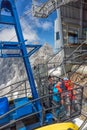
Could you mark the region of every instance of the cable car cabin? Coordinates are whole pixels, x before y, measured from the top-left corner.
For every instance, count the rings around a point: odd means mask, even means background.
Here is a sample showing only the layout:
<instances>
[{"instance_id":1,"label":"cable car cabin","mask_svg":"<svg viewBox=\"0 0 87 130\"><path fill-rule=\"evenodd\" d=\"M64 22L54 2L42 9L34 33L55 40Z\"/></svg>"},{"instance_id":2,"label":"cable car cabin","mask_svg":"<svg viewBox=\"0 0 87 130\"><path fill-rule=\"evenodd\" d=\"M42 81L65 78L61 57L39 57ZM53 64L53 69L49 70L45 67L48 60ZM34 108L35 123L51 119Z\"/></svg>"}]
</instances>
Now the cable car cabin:
<instances>
[{"instance_id":1,"label":"cable car cabin","mask_svg":"<svg viewBox=\"0 0 87 130\"><path fill-rule=\"evenodd\" d=\"M46 126L36 129L37 130L78 130L78 126L74 125L76 124L70 123L59 123L55 124Z\"/></svg>"}]
</instances>

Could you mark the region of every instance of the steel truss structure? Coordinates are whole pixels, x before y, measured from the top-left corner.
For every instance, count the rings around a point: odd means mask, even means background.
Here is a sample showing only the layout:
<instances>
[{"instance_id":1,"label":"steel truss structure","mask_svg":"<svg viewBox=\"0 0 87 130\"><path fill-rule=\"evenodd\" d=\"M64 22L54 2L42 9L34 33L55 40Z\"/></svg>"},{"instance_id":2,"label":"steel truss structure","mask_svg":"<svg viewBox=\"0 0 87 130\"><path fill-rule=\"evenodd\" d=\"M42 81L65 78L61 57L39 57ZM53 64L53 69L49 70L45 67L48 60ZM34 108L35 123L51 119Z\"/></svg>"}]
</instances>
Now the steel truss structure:
<instances>
[{"instance_id":1,"label":"steel truss structure","mask_svg":"<svg viewBox=\"0 0 87 130\"><path fill-rule=\"evenodd\" d=\"M7 112L0 116L0 120L4 118L8 115L10 115L11 118L12 112L19 110L27 105L31 104L30 106L32 107L34 112L31 113L23 116L23 114L21 117L14 120L13 119L15 118L12 118L13 121L9 122L6 124L1 126L0 128L1 130L4 129L4 130L8 128L11 130L11 125L15 124L16 123L18 127L18 122L30 117L30 120L34 115L39 118L39 121L34 124L30 124L30 126L26 127L21 127L24 129L29 129L31 130L35 128L46 124L50 122L45 122L48 121L44 119L44 117L50 109L53 115L54 116L50 119L55 119L51 121L59 122L57 121L63 121L70 120L75 117L80 115L81 114L82 104L83 94L83 90L84 88L78 84L75 84L76 88L73 89L68 92L67 90L59 94L59 93L49 95L46 90L47 84L48 86L47 80L47 76L48 76L47 72L48 68L46 70L45 77L43 77L43 73L40 73L44 68L43 65L40 67L38 67L38 71L36 72L40 71L35 77L38 87L38 93L37 91L35 83L34 78L31 67L29 59L29 57L37 51L41 46L42 45L25 44L25 40L24 40L20 24L16 8L14 0L1 0L0 3L0 12L1 10L1 13L3 8L9 10L11 14L11 16L4 15L0 14L0 24L4 24L13 25L15 28L16 35L18 40L18 42L14 42L6 41L8 42L2 41L0 43L0 48L1 52L0 54L0 58L1 58L22 57L23 59L27 74L28 80L30 84L30 87L32 95L32 100L26 103L21 106L16 107ZM44 3L39 6L37 5L33 5L33 15L37 17L46 17L50 14L55 10L60 7L73 1L74 2L78 1L76 0L48 0L48 1ZM65 101L64 104L65 108L65 112L62 108L60 110L60 106L54 102L52 102L52 107L49 107L49 102L50 101L46 100L50 98L50 96L55 96L53 95L57 95L61 97L62 94L63 96L63 100L70 100L70 102ZM67 96L67 93L77 97L75 104L73 104L73 103L69 96ZM8 50L8 52L10 52L9 50L19 50L18 53L6 53L5 54L3 50ZM22 81L20 81L16 88L20 87L20 85L24 83L26 86L26 80ZM69 113L70 112L68 116L67 117L66 111L68 107L68 105L70 109ZM73 111L73 107L78 105L78 109ZM57 110L61 111L60 112L60 113L57 117L56 114ZM73 90L77 91L75 95L73 95ZM58 76L56 81L57 83L60 79ZM27 48L31 48L31 49L28 53ZM11 94L13 94L12 92L14 92L14 88L13 90L11 90ZM25 93L27 96L27 92L25 89ZM18 94L21 95L22 95L22 93ZM65 118L64 119L64 114L65 114ZM37 3L39 2L37 1L36 1ZM10 92L6 93L9 94L9 93ZM4 96L6 95L1 95ZM8 95L11 96L13 95ZM62 113L63 112L64 112L66 113Z\"/></svg>"},{"instance_id":2,"label":"steel truss structure","mask_svg":"<svg viewBox=\"0 0 87 130\"><path fill-rule=\"evenodd\" d=\"M27 74L30 85L33 98L34 99L38 98L38 93L37 93L35 84L32 71L29 59L29 57L37 51L41 46L41 45L25 44L25 40L24 40L20 24L18 16L16 9L15 3L14 0L1 0L0 5L0 12L1 10L0 14L1 12L0 17L0 24L4 24L13 25L15 29L16 34L18 41L19 42L6 42L4 41L0 42L0 48L1 52L0 57L3 58L19 57L22 57L23 59ZM16 54L11 53L5 54L7 53L3 54L3 51L1 51L6 49L11 50L20 50L20 52ZM10 11L9 12L11 13L11 16L7 15L2 15L2 9L6 9ZM27 48L31 48L31 52L30 50L28 53ZM39 109L38 105L40 105L39 101L38 103L37 101L37 106Z\"/></svg>"},{"instance_id":3,"label":"steel truss structure","mask_svg":"<svg viewBox=\"0 0 87 130\"><path fill-rule=\"evenodd\" d=\"M75 2L78 0L49 0L45 2L43 2L43 0L41 4L38 3L41 1L38 0L33 0L33 4L32 8L33 16L37 17L46 18L47 17L54 11L58 8L60 8L62 6L67 4L71 2Z\"/></svg>"}]
</instances>

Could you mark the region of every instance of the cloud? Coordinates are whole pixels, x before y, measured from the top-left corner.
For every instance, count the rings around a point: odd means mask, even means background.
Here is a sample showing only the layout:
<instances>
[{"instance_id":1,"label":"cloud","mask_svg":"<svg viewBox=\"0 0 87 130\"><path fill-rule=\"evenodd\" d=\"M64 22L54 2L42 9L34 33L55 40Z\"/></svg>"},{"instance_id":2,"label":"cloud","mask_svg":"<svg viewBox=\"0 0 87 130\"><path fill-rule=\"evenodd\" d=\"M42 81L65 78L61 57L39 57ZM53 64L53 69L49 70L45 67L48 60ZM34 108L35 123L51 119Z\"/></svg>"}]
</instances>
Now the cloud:
<instances>
[{"instance_id":1,"label":"cloud","mask_svg":"<svg viewBox=\"0 0 87 130\"><path fill-rule=\"evenodd\" d=\"M32 26L34 28L38 29L39 28L43 30L43 31L47 31L53 28L53 26L52 22L45 20L34 17L33 17L31 13L28 13L29 12L31 11L29 9L27 13L26 14L25 12L26 16L26 20L27 19L26 21L29 23L32 23L31 27Z\"/></svg>"},{"instance_id":2,"label":"cloud","mask_svg":"<svg viewBox=\"0 0 87 130\"><path fill-rule=\"evenodd\" d=\"M14 28L13 27L11 28L6 28L1 31L0 32L0 41L17 41L17 39Z\"/></svg>"},{"instance_id":3,"label":"cloud","mask_svg":"<svg viewBox=\"0 0 87 130\"><path fill-rule=\"evenodd\" d=\"M34 30L32 26L28 24L28 22L24 19L22 19L21 22L23 32L24 36L24 38L31 42L34 41L38 41L39 39L38 35L37 34L36 30Z\"/></svg>"},{"instance_id":4,"label":"cloud","mask_svg":"<svg viewBox=\"0 0 87 130\"><path fill-rule=\"evenodd\" d=\"M41 19L36 18L32 16L32 12L31 11L31 6L29 9L28 2L27 0L25 4L22 4L24 3L23 1L21 6L20 8L20 5L18 11L21 12L23 13L21 14L26 14L24 13L25 11L21 9L23 8L22 7L25 7L26 10L28 10L28 12L31 12L31 13L29 13L25 16L21 18L23 19L20 20L22 28L24 39L26 39L30 42L37 41L41 41L40 36L40 31L38 34L38 29L45 31L47 31L53 28L53 26L52 22L45 20L47 21L44 21ZM12 25L12 27L8 28L10 27L3 29L5 30L0 31L0 40L3 41L9 41L9 40L13 41L17 41L16 35L15 33L15 29L13 27ZM19 5L21 4L17 3L17 7Z\"/></svg>"},{"instance_id":5,"label":"cloud","mask_svg":"<svg viewBox=\"0 0 87 130\"><path fill-rule=\"evenodd\" d=\"M36 41L40 39L39 38L36 31L34 30L33 30L32 26L29 25L28 22L24 21L26 20L24 19L21 20L21 25L23 32L24 39L26 39L30 42ZM7 28L3 29L5 30L0 31L0 41L17 41L17 39L14 27L11 27Z\"/></svg>"},{"instance_id":6,"label":"cloud","mask_svg":"<svg viewBox=\"0 0 87 130\"><path fill-rule=\"evenodd\" d=\"M45 23L44 21L41 25L41 27L45 30L50 30L52 27L52 23L47 21Z\"/></svg>"},{"instance_id":7,"label":"cloud","mask_svg":"<svg viewBox=\"0 0 87 130\"><path fill-rule=\"evenodd\" d=\"M34 21L34 26L36 26L38 28L42 29L43 31L47 31L53 28L52 22L46 21L44 22L36 18Z\"/></svg>"}]
</instances>

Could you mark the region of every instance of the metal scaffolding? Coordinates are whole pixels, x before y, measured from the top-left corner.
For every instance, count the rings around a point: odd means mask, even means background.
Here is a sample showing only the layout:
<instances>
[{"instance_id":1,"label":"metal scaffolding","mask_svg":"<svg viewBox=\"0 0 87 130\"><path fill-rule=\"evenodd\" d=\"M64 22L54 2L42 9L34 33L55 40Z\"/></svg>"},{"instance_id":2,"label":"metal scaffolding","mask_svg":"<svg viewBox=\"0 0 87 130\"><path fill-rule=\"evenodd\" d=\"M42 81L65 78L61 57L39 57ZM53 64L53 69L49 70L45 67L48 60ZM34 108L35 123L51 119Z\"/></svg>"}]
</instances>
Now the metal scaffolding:
<instances>
[{"instance_id":1,"label":"metal scaffolding","mask_svg":"<svg viewBox=\"0 0 87 130\"><path fill-rule=\"evenodd\" d=\"M78 0L49 0L45 2L41 3L38 3L41 1L37 0L33 0L33 7L32 5L33 16L37 17L46 18L47 17L54 11L58 8L60 8L62 6L67 4L71 2L75 2Z\"/></svg>"}]
</instances>

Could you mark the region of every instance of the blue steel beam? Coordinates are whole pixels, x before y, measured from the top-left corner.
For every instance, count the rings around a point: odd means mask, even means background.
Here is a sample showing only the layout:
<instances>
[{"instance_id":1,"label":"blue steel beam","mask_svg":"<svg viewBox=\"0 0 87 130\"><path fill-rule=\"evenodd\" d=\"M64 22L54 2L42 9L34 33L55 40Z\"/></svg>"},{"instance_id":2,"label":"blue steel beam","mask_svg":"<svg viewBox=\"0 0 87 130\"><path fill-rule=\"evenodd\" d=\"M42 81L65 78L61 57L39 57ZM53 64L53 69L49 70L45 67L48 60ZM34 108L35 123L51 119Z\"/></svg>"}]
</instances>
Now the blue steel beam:
<instances>
[{"instance_id":1,"label":"blue steel beam","mask_svg":"<svg viewBox=\"0 0 87 130\"><path fill-rule=\"evenodd\" d=\"M27 43L26 48L30 47L28 48L35 48L29 52L28 51L28 55L29 57L37 51L39 50L42 45L38 45L28 44Z\"/></svg>"},{"instance_id":2,"label":"blue steel beam","mask_svg":"<svg viewBox=\"0 0 87 130\"><path fill-rule=\"evenodd\" d=\"M29 48L34 48L39 47L39 48L43 46L41 45L36 45L30 44L26 44L26 47Z\"/></svg>"},{"instance_id":3,"label":"blue steel beam","mask_svg":"<svg viewBox=\"0 0 87 130\"><path fill-rule=\"evenodd\" d=\"M0 42L0 49L21 49L20 43L18 42ZM38 52L38 49L43 45L37 45L29 44L25 44L26 48L34 48L34 49L29 52L28 54L32 52L31 51L33 51L33 53L32 54L36 52L37 50ZM36 51L35 52L35 50L36 50Z\"/></svg>"},{"instance_id":4,"label":"blue steel beam","mask_svg":"<svg viewBox=\"0 0 87 130\"><path fill-rule=\"evenodd\" d=\"M15 25L15 22L13 17L11 16L0 15L0 24L10 24L8 25L12 24L10 25Z\"/></svg>"},{"instance_id":5,"label":"blue steel beam","mask_svg":"<svg viewBox=\"0 0 87 130\"><path fill-rule=\"evenodd\" d=\"M16 49L14 50L18 49L16 50L21 49L20 44L17 42L0 42L0 47L1 51L3 49Z\"/></svg>"},{"instance_id":6,"label":"blue steel beam","mask_svg":"<svg viewBox=\"0 0 87 130\"><path fill-rule=\"evenodd\" d=\"M12 45L17 46L15 45L20 45L22 43L18 42L11 42L5 41L1 41L0 44L6 45L10 45L8 46ZM38 44L40 45L29 44L25 44L27 48L32 48L39 47L39 48L43 45ZM24 41L24 43L25 43L25 42Z\"/></svg>"},{"instance_id":7,"label":"blue steel beam","mask_svg":"<svg viewBox=\"0 0 87 130\"><path fill-rule=\"evenodd\" d=\"M16 22L15 27L15 28L17 36L19 43L21 43L21 51L23 58L26 70L27 74L31 89L33 98L35 99L38 98L38 94L36 88L33 75L31 67L30 62L28 58L29 57L23 57L27 55L26 45L24 44L24 40L21 28L18 16L16 9L16 7L14 1L15 0L9 0L11 3L12 8L13 16L15 20L15 24ZM38 101L37 106L37 107L41 105L40 104Z\"/></svg>"},{"instance_id":8,"label":"blue steel beam","mask_svg":"<svg viewBox=\"0 0 87 130\"><path fill-rule=\"evenodd\" d=\"M26 46L24 43L24 40L21 28L18 16L15 5L14 0L11 0L12 4L13 15L15 20L16 26L15 24L15 28L18 40L21 44L21 52L23 57L24 63L26 70L29 82L32 94L33 98L34 99L38 98L38 94L36 88L34 79L32 70L29 59L28 57L24 57L27 55L27 51ZM41 101L38 101L35 103L38 111L40 111L42 108L40 102ZM42 117L42 113L39 113L40 120Z\"/></svg>"},{"instance_id":9,"label":"blue steel beam","mask_svg":"<svg viewBox=\"0 0 87 130\"><path fill-rule=\"evenodd\" d=\"M5 45L10 45L8 46L12 45L16 45L14 46L19 45L21 44L18 42L11 42L5 41L1 41L0 44Z\"/></svg>"},{"instance_id":10,"label":"blue steel beam","mask_svg":"<svg viewBox=\"0 0 87 130\"><path fill-rule=\"evenodd\" d=\"M8 16L8 18L4 17L3 19L6 19L1 21L4 23L10 24L14 24L16 33L18 40L20 48L21 47L20 51L21 49L21 52L23 59L27 74L30 85L31 90L33 98L34 99L38 98L38 94L36 88L34 79L30 63L28 56L27 56L28 54L25 43L25 40L24 40L20 24L16 8L14 0L2 0L1 5L1 9L5 7L6 8L7 6L7 10L8 8L11 12L12 17L14 17L13 23L11 20L11 23ZM36 104L37 109L40 110L42 109L40 102L41 101L37 101ZM4 55L2 54L3 57L10 56L14 57L13 56L12 54L10 55ZM36 50L32 49L34 50L30 53L30 55L34 53ZM42 114L40 113L39 115L41 119ZM28 44L27 47L29 47ZM15 54L14 56L16 56ZM19 56L20 58L20 55Z\"/></svg>"},{"instance_id":11,"label":"blue steel beam","mask_svg":"<svg viewBox=\"0 0 87 130\"><path fill-rule=\"evenodd\" d=\"M23 56L24 63L26 70L28 78L30 85L31 90L33 98L34 99L38 98L38 94L36 88L34 79L30 63L28 56L28 54L25 43L22 32L18 16L14 0L2 0L2 4L1 7L4 8L5 7L6 8L7 6L7 9L11 9L10 12L11 10L12 17L14 17L15 26L14 24L16 33L18 39L19 45L21 47L20 51L21 49L22 58ZM41 111L41 106L39 100L38 102L37 100L36 105L39 111L40 109ZM10 22L8 22L8 18L10 17L7 18L2 22L10 24ZM12 55L5 55L1 54L5 57L8 56L14 56ZM5 46L6 45L4 42L3 46ZM32 55L35 51L35 49L33 53L31 53ZM10 47L12 47L10 44L9 42ZM33 47L35 47L34 45ZM8 46L8 43L7 45ZM28 45L27 46L28 48Z\"/></svg>"},{"instance_id":12,"label":"blue steel beam","mask_svg":"<svg viewBox=\"0 0 87 130\"><path fill-rule=\"evenodd\" d=\"M0 44L0 49L3 50L1 49L5 50L4 49L16 50L20 50L21 49L18 45L18 47L12 46L1 46Z\"/></svg>"},{"instance_id":13,"label":"blue steel beam","mask_svg":"<svg viewBox=\"0 0 87 130\"><path fill-rule=\"evenodd\" d=\"M35 48L28 53L28 55L29 57L37 51L38 51L40 47L37 47Z\"/></svg>"},{"instance_id":14,"label":"blue steel beam","mask_svg":"<svg viewBox=\"0 0 87 130\"><path fill-rule=\"evenodd\" d=\"M4 49L2 50L6 49L15 50L20 50L22 48L19 46L14 46L4 45L0 45L0 50Z\"/></svg>"},{"instance_id":15,"label":"blue steel beam","mask_svg":"<svg viewBox=\"0 0 87 130\"><path fill-rule=\"evenodd\" d=\"M18 58L23 56L20 54L2 54L1 53L0 58Z\"/></svg>"}]
</instances>

